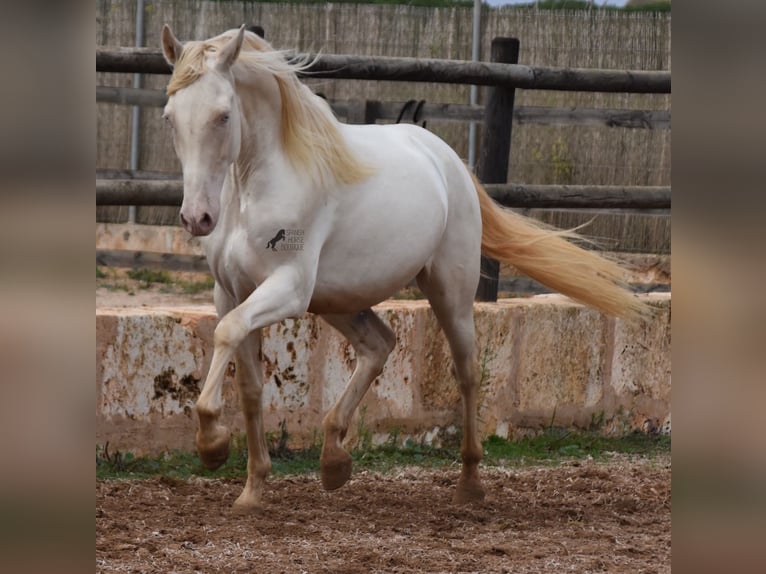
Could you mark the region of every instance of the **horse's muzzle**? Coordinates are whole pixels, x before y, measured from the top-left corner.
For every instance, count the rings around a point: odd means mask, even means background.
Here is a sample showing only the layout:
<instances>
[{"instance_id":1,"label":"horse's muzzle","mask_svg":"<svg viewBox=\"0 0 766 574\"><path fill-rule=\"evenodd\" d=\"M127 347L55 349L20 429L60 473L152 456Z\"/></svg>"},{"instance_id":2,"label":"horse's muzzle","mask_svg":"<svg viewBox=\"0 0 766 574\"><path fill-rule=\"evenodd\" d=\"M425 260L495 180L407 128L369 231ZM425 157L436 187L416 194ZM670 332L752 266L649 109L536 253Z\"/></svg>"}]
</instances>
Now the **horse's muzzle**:
<instances>
[{"instance_id":1,"label":"horse's muzzle","mask_svg":"<svg viewBox=\"0 0 766 574\"><path fill-rule=\"evenodd\" d=\"M206 212L199 217L186 216L182 211L180 214L180 220L183 227L193 236L205 236L210 234L215 227L215 222L210 214Z\"/></svg>"}]
</instances>

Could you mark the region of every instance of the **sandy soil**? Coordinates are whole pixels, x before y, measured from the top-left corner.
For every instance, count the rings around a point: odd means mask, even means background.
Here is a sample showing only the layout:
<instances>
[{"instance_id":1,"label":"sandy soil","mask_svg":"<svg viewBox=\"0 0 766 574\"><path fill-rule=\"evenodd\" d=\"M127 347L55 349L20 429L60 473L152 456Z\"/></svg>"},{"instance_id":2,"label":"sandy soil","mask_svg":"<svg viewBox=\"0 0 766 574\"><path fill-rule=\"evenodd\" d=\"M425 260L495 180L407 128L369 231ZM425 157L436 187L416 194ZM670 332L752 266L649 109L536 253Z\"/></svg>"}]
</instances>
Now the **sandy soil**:
<instances>
[{"instance_id":1,"label":"sandy soil","mask_svg":"<svg viewBox=\"0 0 766 574\"><path fill-rule=\"evenodd\" d=\"M209 280L210 275L206 273L165 272L174 281L168 284L162 283L153 283L149 284L129 278L126 269L112 268L105 268L106 277L96 278L96 307L139 307L203 305L213 305L213 288L205 289L195 293L189 293L184 291L183 283L189 284L200 283Z\"/></svg>"},{"instance_id":2,"label":"sandy soil","mask_svg":"<svg viewBox=\"0 0 766 574\"><path fill-rule=\"evenodd\" d=\"M405 468L386 475L360 471L339 491L324 493L315 475L271 479L265 499L265 509L256 515L240 516L229 510L244 481L190 479L186 481L162 478L142 481L98 481L96 487L96 559L98 572L190 572L345 573L572 572L653 573L670 572L671 542L670 457L645 458L616 456L608 462L572 462L559 465L484 469L484 479L488 494L486 502L460 508L449 501L459 469L437 470Z\"/></svg>"},{"instance_id":3,"label":"sandy soil","mask_svg":"<svg viewBox=\"0 0 766 574\"><path fill-rule=\"evenodd\" d=\"M458 471L408 468L384 475L364 471L356 473L345 487L330 494L323 491L316 475L271 479L265 499L265 509L256 515L241 516L231 513L231 505L241 490L244 481L194 479L186 481L165 478L139 481L98 481L96 487L96 572L171 572L360 573L568 572L655 573L670 572L671 541L670 494L671 457L647 458L616 456L608 462L571 462L563 465L483 469L488 498L483 504L455 507L450 502ZM212 289L191 295L172 285L144 286L110 270L109 277L97 280L96 301L97 307L212 304ZM204 276L182 276L188 282L203 280Z\"/></svg>"}]
</instances>

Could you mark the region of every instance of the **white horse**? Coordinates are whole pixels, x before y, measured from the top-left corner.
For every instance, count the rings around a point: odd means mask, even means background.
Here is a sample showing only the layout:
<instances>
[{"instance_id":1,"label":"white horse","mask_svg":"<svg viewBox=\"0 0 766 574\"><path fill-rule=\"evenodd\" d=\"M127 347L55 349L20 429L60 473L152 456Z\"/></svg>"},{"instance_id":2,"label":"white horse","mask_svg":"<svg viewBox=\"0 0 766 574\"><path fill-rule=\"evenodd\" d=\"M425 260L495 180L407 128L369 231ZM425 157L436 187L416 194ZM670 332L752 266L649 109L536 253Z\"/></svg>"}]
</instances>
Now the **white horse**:
<instances>
[{"instance_id":1,"label":"white horse","mask_svg":"<svg viewBox=\"0 0 766 574\"><path fill-rule=\"evenodd\" d=\"M181 224L194 236L206 236L207 259L215 279L215 303L219 317L210 369L195 408L200 421L195 443L202 462L213 469L228 458L230 431L219 422L222 404L221 388L227 364L236 356L236 379L247 426L248 464L246 485L234 505L243 511L258 507L271 465L264 434L261 402L263 377L260 355L261 328L308 311L318 314L348 339L356 351L356 367L343 394L323 419L324 440L321 455L321 482L328 491L342 486L351 476L351 459L342 444L355 409L396 344L393 333L371 308L414 279L427 297L449 343L463 403L462 469L453 499L457 504L484 499L478 468L482 453L476 423L479 377L473 318L473 302L480 274L480 254L508 263L553 289L612 315L630 316L643 313L645 305L620 285L621 268L565 240L575 235L552 230L496 205L446 142L416 125L346 125L338 122L327 104L298 80L295 67L265 41L241 27L205 41L180 44L166 24L162 32L162 49L173 70L164 117L173 129L174 146L183 168L184 198L180 213Z\"/></svg>"}]
</instances>

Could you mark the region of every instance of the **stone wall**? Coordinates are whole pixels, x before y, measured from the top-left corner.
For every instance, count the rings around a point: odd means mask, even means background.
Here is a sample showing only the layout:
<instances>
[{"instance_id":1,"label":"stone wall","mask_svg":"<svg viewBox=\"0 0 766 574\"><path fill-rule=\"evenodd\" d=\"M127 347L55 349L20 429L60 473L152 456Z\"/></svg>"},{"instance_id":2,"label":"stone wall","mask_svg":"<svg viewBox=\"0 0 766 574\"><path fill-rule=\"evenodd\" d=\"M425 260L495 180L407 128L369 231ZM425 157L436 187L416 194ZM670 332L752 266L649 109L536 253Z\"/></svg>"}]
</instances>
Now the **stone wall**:
<instances>
[{"instance_id":1,"label":"stone wall","mask_svg":"<svg viewBox=\"0 0 766 574\"><path fill-rule=\"evenodd\" d=\"M669 423L671 386L670 339L670 294L645 296L659 310L654 320L636 325L608 318L557 295L476 304L476 323L482 375L479 417L481 434L515 437L550 426L584 429L595 426L608 435L655 429ZM110 448L139 453L154 453L173 449L192 450L196 423L193 406L209 366L216 317L211 306L157 309L97 309L97 444L109 442ZM397 345L380 377L373 384L352 423L348 439L353 441L361 428L380 443L392 435L436 444L460 429L460 395L451 373L448 346L426 301L388 301L375 308L397 334ZM266 328L263 351L265 368L264 411L267 431L276 432L284 420L292 447L319 441L321 418L342 391L354 365L354 351L333 329L311 314ZM233 364L223 389L226 402L224 417L235 433L243 433L244 427L232 378Z\"/></svg>"}]
</instances>

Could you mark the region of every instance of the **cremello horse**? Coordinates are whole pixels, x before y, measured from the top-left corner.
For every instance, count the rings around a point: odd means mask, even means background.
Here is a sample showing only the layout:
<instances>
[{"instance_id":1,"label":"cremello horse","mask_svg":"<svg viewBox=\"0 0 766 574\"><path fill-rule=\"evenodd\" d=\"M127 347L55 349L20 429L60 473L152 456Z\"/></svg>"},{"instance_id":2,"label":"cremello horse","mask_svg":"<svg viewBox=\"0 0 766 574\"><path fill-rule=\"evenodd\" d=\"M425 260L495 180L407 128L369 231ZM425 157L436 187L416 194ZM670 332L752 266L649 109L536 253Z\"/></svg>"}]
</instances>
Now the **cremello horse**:
<instances>
[{"instance_id":1,"label":"cremello horse","mask_svg":"<svg viewBox=\"0 0 766 574\"><path fill-rule=\"evenodd\" d=\"M484 498L478 467L482 453L476 422L479 378L473 319L473 302L480 274L480 254L508 263L554 289L610 314L626 316L642 313L644 304L619 285L621 271L616 265L567 241L565 233L551 231L526 218L497 206L448 145L426 130L413 125L363 126L339 124L324 100L311 92L296 76L296 68L258 36L239 28L205 41L181 44L166 25L162 32L162 51L173 69L164 117L172 128L175 148L183 169L184 196L180 214L182 224L192 235L205 237L207 257L215 282L215 303L220 320L214 334L214 350L210 370L196 405L199 422L196 443L203 464L216 469L228 457L230 433L220 422L224 373L230 360L236 356L236 380L246 421L248 452L247 482L234 506L244 511L259 506L271 464L264 435L261 399L263 380L260 352L262 327L309 312L318 314L348 339L356 351L356 367L344 392L323 419L324 440L321 456L321 481L326 490L340 488L351 476L351 458L342 445L352 415L396 343L393 333L371 308L414 279L427 297L449 343L463 403L462 469L453 499L459 504Z\"/></svg>"}]
</instances>

